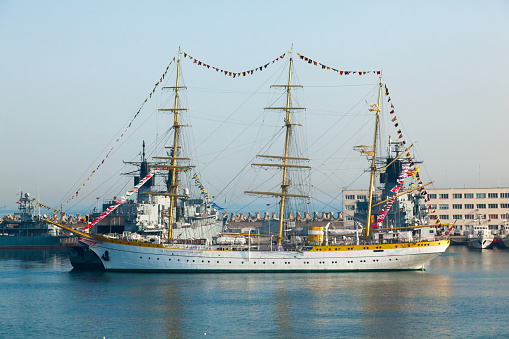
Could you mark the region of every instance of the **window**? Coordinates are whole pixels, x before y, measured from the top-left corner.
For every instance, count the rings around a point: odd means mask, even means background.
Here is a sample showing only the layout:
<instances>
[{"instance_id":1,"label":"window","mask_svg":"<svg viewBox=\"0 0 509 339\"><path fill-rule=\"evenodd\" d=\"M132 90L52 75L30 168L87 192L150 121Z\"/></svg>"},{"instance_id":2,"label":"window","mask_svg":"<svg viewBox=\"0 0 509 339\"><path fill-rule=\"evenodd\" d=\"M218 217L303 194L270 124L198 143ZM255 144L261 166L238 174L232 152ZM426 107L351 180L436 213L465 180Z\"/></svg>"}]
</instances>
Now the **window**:
<instances>
[{"instance_id":1,"label":"window","mask_svg":"<svg viewBox=\"0 0 509 339\"><path fill-rule=\"evenodd\" d=\"M355 205L346 205L345 208L347 210L355 210Z\"/></svg>"},{"instance_id":2,"label":"window","mask_svg":"<svg viewBox=\"0 0 509 339\"><path fill-rule=\"evenodd\" d=\"M453 209L462 209L462 204L453 204Z\"/></svg>"},{"instance_id":3,"label":"window","mask_svg":"<svg viewBox=\"0 0 509 339\"><path fill-rule=\"evenodd\" d=\"M449 205L447 204L440 204L439 207L439 209L449 209Z\"/></svg>"},{"instance_id":4,"label":"window","mask_svg":"<svg viewBox=\"0 0 509 339\"><path fill-rule=\"evenodd\" d=\"M486 193L477 193L476 196L476 198L481 199L487 198L486 197Z\"/></svg>"},{"instance_id":5,"label":"window","mask_svg":"<svg viewBox=\"0 0 509 339\"><path fill-rule=\"evenodd\" d=\"M501 208L509 208L509 204L500 204Z\"/></svg>"},{"instance_id":6,"label":"window","mask_svg":"<svg viewBox=\"0 0 509 339\"><path fill-rule=\"evenodd\" d=\"M509 198L509 193L501 193L500 196L502 198Z\"/></svg>"},{"instance_id":7,"label":"window","mask_svg":"<svg viewBox=\"0 0 509 339\"><path fill-rule=\"evenodd\" d=\"M466 204L464 205L465 209L474 209L474 204Z\"/></svg>"},{"instance_id":8,"label":"window","mask_svg":"<svg viewBox=\"0 0 509 339\"><path fill-rule=\"evenodd\" d=\"M431 199L436 199L436 194L428 194L428 197Z\"/></svg>"},{"instance_id":9,"label":"window","mask_svg":"<svg viewBox=\"0 0 509 339\"><path fill-rule=\"evenodd\" d=\"M498 198L498 193L488 193L488 198Z\"/></svg>"},{"instance_id":10,"label":"window","mask_svg":"<svg viewBox=\"0 0 509 339\"><path fill-rule=\"evenodd\" d=\"M490 230L498 230L498 225L490 225L488 226Z\"/></svg>"},{"instance_id":11,"label":"window","mask_svg":"<svg viewBox=\"0 0 509 339\"><path fill-rule=\"evenodd\" d=\"M501 214L500 217L502 219L509 219L509 214Z\"/></svg>"},{"instance_id":12,"label":"window","mask_svg":"<svg viewBox=\"0 0 509 339\"><path fill-rule=\"evenodd\" d=\"M366 200L367 198L367 196L365 195L357 195L357 199L360 200Z\"/></svg>"},{"instance_id":13,"label":"window","mask_svg":"<svg viewBox=\"0 0 509 339\"><path fill-rule=\"evenodd\" d=\"M498 219L498 214L489 214L489 219L493 219L491 220L495 219Z\"/></svg>"},{"instance_id":14,"label":"window","mask_svg":"<svg viewBox=\"0 0 509 339\"><path fill-rule=\"evenodd\" d=\"M450 195L446 194L441 194L439 195L440 199L448 199L448 196Z\"/></svg>"},{"instance_id":15,"label":"window","mask_svg":"<svg viewBox=\"0 0 509 339\"><path fill-rule=\"evenodd\" d=\"M466 216L465 214L465 219L473 220L474 219L474 215L467 214Z\"/></svg>"},{"instance_id":16,"label":"window","mask_svg":"<svg viewBox=\"0 0 509 339\"><path fill-rule=\"evenodd\" d=\"M462 219L462 215L453 215L453 219L457 220L461 220Z\"/></svg>"},{"instance_id":17,"label":"window","mask_svg":"<svg viewBox=\"0 0 509 339\"><path fill-rule=\"evenodd\" d=\"M480 209L485 209L486 208L486 204L477 204L477 208Z\"/></svg>"},{"instance_id":18,"label":"window","mask_svg":"<svg viewBox=\"0 0 509 339\"><path fill-rule=\"evenodd\" d=\"M472 199L474 198L473 193L465 193L464 196L464 198L468 199Z\"/></svg>"},{"instance_id":19,"label":"window","mask_svg":"<svg viewBox=\"0 0 509 339\"><path fill-rule=\"evenodd\" d=\"M461 199L462 198L462 194L460 193L458 194L453 194L453 198L456 199Z\"/></svg>"},{"instance_id":20,"label":"window","mask_svg":"<svg viewBox=\"0 0 509 339\"><path fill-rule=\"evenodd\" d=\"M430 205L431 209L437 209L437 204L430 204L429 207Z\"/></svg>"},{"instance_id":21,"label":"window","mask_svg":"<svg viewBox=\"0 0 509 339\"><path fill-rule=\"evenodd\" d=\"M355 195L347 195L346 194L345 199L350 200L354 200L355 199Z\"/></svg>"},{"instance_id":22,"label":"window","mask_svg":"<svg viewBox=\"0 0 509 339\"><path fill-rule=\"evenodd\" d=\"M449 215L440 215L439 218L440 219L448 220L449 219Z\"/></svg>"},{"instance_id":23,"label":"window","mask_svg":"<svg viewBox=\"0 0 509 339\"><path fill-rule=\"evenodd\" d=\"M488 204L488 207L494 209L498 208L498 204Z\"/></svg>"},{"instance_id":24,"label":"window","mask_svg":"<svg viewBox=\"0 0 509 339\"><path fill-rule=\"evenodd\" d=\"M354 217L352 216L346 216L346 220L349 221L353 221L354 219Z\"/></svg>"}]
</instances>

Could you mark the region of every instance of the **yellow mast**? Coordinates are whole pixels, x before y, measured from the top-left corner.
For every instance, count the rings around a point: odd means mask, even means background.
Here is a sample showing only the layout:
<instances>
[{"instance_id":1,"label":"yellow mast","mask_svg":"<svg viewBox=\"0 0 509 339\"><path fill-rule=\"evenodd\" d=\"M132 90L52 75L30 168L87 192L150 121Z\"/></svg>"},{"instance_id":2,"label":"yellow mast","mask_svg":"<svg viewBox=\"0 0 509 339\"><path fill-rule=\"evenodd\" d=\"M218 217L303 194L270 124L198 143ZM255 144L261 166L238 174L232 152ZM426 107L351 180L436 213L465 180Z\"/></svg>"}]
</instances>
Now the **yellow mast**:
<instances>
[{"instance_id":1,"label":"yellow mast","mask_svg":"<svg viewBox=\"0 0 509 339\"><path fill-rule=\"evenodd\" d=\"M376 111L376 118L374 138L373 147L371 167L371 171L370 180L368 200L367 214L366 229L365 236L365 240L368 240L371 222L371 218L372 212L371 214L373 195L373 187L376 169L376 151L378 134L380 114L380 108L382 88L382 75L380 75L378 102L376 108L370 108L370 111Z\"/></svg>"},{"instance_id":2,"label":"yellow mast","mask_svg":"<svg viewBox=\"0 0 509 339\"><path fill-rule=\"evenodd\" d=\"M288 77L287 96L285 112L286 112L285 117L286 132L284 153L283 166L283 176L282 180L281 189L282 194L280 200L279 226L278 231L278 236L277 240L279 245L281 245L282 235L283 229L284 213L285 195L288 189L287 178L288 165L289 147L289 143L291 128L291 112L290 108L291 88L291 82L293 59L293 47L290 56L289 73Z\"/></svg>"},{"instance_id":3,"label":"yellow mast","mask_svg":"<svg viewBox=\"0 0 509 339\"><path fill-rule=\"evenodd\" d=\"M169 221L168 235L168 239L172 239L172 229L174 217L174 209L175 199L187 197L186 195L181 195L177 194L178 183L176 178L178 171L190 168L190 166L177 166L177 160L191 160L188 158L178 157L178 141L181 127L187 127L189 126L179 124L179 112L187 109L178 107L179 91L180 88L187 88L184 86L179 86L181 50L179 46L177 65L176 82L175 87L163 87L163 89L174 89L175 91L174 108L159 109L159 111L173 111L174 120L173 123L174 134L173 143L173 154L169 157L164 156L156 157L152 157L155 159L170 160L171 165L149 165L150 167L154 167L166 169L171 173L171 179L168 185L169 193L149 192L145 192L145 194L152 195L165 196L170 197L170 205L168 217Z\"/></svg>"},{"instance_id":4,"label":"yellow mast","mask_svg":"<svg viewBox=\"0 0 509 339\"><path fill-rule=\"evenodd\" d=\"M171 239L172 235L172 227L174 216L174 208L175 196L177 187L176 182L176 178L177 170L176 172L177 160L177 150L179 131L180 126L179 123L178 99L179 89L180 62L180 57L181 51L179 46L178 58L177 63L177 69L175 90L174 111L174 121L173 125L174 131L174 135L173 152L172 156L171 165L174 168L169 168L169 172L172 173L171 178L171 182L169 186L171 196L170 197L169 225L168 234L168 239Z\"/></svg>"},{"instance_id":5,"label":"yellow mast","mask_svg":"<svg viewBox=\"0 0 509 339\"><path fill-rule=\"evenodd\" d=\"M293 45L290 53L290 59L288 81L288 85L274 85L270 87L286 87L287 93L286 107L267 107L267 109L285 110L285 121L286 131L284 151L284 156L260 155L257 157L277 159L282 160L282 163L274 164L251 164L254 166L259 166L278 167L283 169L283 175L281 187L281 192L265 192L245 191L245 193L267 195L275 196L280 198L279 225L277 242L278 240L278 248L282 242L282 238L284 219L284 209L286 197L294 197L309 198L307 195L288 194L288 188L291 184L288 184L288 168L310 168L310 166L288 164L288 160L303 160L310 161L306 158L292 157L289 156L289 148L291 131L291 127L295 125L291 123L291 110L304 109L299 107L291 107L291 87L302 87L298 85L291 85L293 60Z\"/></svg>"}]
</instances>

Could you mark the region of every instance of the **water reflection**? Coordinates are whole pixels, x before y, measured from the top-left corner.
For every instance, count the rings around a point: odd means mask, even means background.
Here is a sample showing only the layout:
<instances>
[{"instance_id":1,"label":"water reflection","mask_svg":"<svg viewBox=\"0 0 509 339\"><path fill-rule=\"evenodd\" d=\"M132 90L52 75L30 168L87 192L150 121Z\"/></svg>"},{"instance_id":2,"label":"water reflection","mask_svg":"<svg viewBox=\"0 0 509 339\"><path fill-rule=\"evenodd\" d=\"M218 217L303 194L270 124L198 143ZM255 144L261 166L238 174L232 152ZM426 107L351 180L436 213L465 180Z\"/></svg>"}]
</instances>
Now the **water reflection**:
<instances>
[{"instance_id":1,"label":"water reflection","mask_svg":"<svg viewBox=\"0 0 509 339\"><path fill-rule=\"evenodd\" d=\"M500 324L505 323L505 309L509 301L509 251L491 250L480 252L461 247L451 247L448 251L431 262L426 271L399 272L256 274L145 274L71 271L66 252L44 251L0 251L0 282L4 287L0 295L7 308L0 310L0 316L6 329L22 328L34 337L49 335L60 337L69 335L69 327L54 319L80 319L82 326L72 328L72 337L162 337L197 337L205 334L220 337L351 337L385 337L422 336L430 332L435 336L467 336L482 323L486 336L504 334ZM37 320L26 315L33 309L45 309L42 314L38 313Z\"/></svg>"}]
</instances>

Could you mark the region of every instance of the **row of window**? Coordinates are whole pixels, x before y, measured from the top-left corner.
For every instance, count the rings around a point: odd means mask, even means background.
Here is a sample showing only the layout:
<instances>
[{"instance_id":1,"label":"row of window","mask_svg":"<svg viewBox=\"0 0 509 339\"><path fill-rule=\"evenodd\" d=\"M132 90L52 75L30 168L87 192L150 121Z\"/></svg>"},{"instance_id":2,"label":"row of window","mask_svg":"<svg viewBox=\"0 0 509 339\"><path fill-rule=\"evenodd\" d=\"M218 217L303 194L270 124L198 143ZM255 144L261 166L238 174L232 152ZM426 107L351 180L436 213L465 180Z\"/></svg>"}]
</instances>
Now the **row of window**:
<instances>
[{"instance_id":1,"label":"row of window","mask_svg":"<svg viewBox=\"0 0 509 339\"><path fill-rule=\"evenodd\" d=\"M500 219L509 219L509 214L499 214L501 215L495 214L490 214L486 216L491 220ZM454 215L453 214L452 219L457 220L462 220L463 218L468 220L472 220L474 219L474 215L468 214L466 215ZM439 219L447 220L449 219L449 215L439 215Z\"/></svg>"},{"instance_id":2,"label":"row of window","mask_svg":"<svg viewBox=\"0 0 509 339\"><path fill-rule=\"evenodd\" d=\"M474 205L477 209L486 209L486 205L490 209L499 209L499 204L452 204L452 209L474 209ZM439 209L449 209L449 204L439 204ZM504 204L500 204L500 207L504 209L509 208L509 204L505 203ZM429 206L433 209L437 209L437 204L430 204Z\"/></svg>"},{"instance_id":3,"label":"row of window","mask_svg":"<svg viewBox=\"0 0 509 339\"><path fill-rule=\"evenodd\" d=\"M367 198L367 196L365 195L357 195L357 200L366 200ZM350 200L355 200L355 195L345 195L345 199Z\"/></svg>"},{"instance_id":4,"label":"row of window","mask_svg":"<svg viewBox=\"0 0 509 339\"><path fill-rule=\"evenodd\" d=\"M459 230L463 230L463 227L466 230L472 229L470 228L473 226L465 225L456 225L455 224L454 229ZM497 230L499 229L499 225L488 225L489 230Z\"/></svg>"},{"instance_id":5,"label":"row of window","mask_svg":"<svg viewBox=\"0 0 509 339\"><path fill-rule=\"evenodd\" d=\"M489 194L483 193L476 193L475 196L478 199L483 199L487 197L490 198L502 198L509 198L509 193L487 193ZM473 199L475 194L471 193L455 193L451 195L453 199L459 199L463 198L468 199ZM449 199L449 194L445 193L444 194L440 194L438 195L440 199ZM428 194L429 199L435 199L437 198L437 194Z\"/></svg>"}]
</instances>

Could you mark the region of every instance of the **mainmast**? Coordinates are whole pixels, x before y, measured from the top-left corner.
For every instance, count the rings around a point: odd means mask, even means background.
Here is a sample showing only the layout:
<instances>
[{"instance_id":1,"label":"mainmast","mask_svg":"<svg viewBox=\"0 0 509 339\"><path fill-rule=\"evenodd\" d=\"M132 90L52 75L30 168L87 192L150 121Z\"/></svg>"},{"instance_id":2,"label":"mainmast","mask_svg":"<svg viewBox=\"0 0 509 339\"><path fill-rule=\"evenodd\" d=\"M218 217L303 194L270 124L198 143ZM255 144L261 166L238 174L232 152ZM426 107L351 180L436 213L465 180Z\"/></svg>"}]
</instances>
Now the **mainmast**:
<instances>
[{"instance_id":1,"label":"mainmast","mask_svg":"<svg viewBox=\"0 0 509 339\"><path fill-rule=\"evenodd\" d=\"M382 88L382 75L380 75L379 91L378 100L376 107L371 107L370 111L376 111L376 118L374 138L372 153L371 169L370 174L370 181L368 199L367 216L366 227L365 240L368 240L371 223L373 196L373 187L375 175L376 167L376 151L378 134L379 126L380 112L380 108Z\"/></svg>"},{"instance_id":2,"label":"mainmast","mask_svg":"<svg viewBox=\"0 0 509 339\"><path fill-rule=\"evenodd\" d=\"M150 192L146 192L146 194L168 196L170 197L170 207L168 215L169 220L168 239L172 238L172 232L173 221L175 218L174 214L175 198L184 198L188 196L177 194L178 183L177 178L178 171L190 168L190 166L177 166L177 160L189 160L189 158L178 157L178 151L179 147L178 143L181 127L187 127L189 126L179 124L179 112L187 110L186 108L179 108L179 89L185 89L185 86L179 86L181 49L179 48L177 63L176 82L175 87L163 87L163 89L171 89L175 90L174 107L172 108L159 109L159 111L173 111L173 126L174 134L172 152L170 157L162 156L164 157L152 157L155 159L170 160L170 165L149 165L152 167L167 169L169 172L168 189L168 193Z\"/></svg>"},{"instance_id":3,"label":"mainmast","mask_svg":"<svg viewBox=\"0 0 509 339\"><path fill-rule=\"evenodd\" d=\"M281 246L284 221L284 210L286 197L293 197L308 198L310 196L293 194L288 193L288 188L291 186L288 180L288 168L310 168L310 166L296 165L287 163L289 160L293 160L297 161L301 160L310 161L307 158L289 157L290 137L292 133L292 126L298 126L291 123L291 114L293 110L302 110L305 108L297 107L291 107L291 87L303 87L299 85L291 85L292 76L293 56L293 46L290 52L290 57L288 81L288 85L274 85L270 87L285 87L287 92L286 107L267 107L267 109L285 110L285 128L286 126L285 142L283 156L259 155L257 156L264 158L278 159L282 161L282 163L274 164L251 164L254 166L259 166L278 167L283 169L283 175L281 187L281 192L267 192L245 191L245 193L253 194L268 195L280 197L279 226L277 242L278 240L278 247Z\"/></svg>"}]
</instances>

